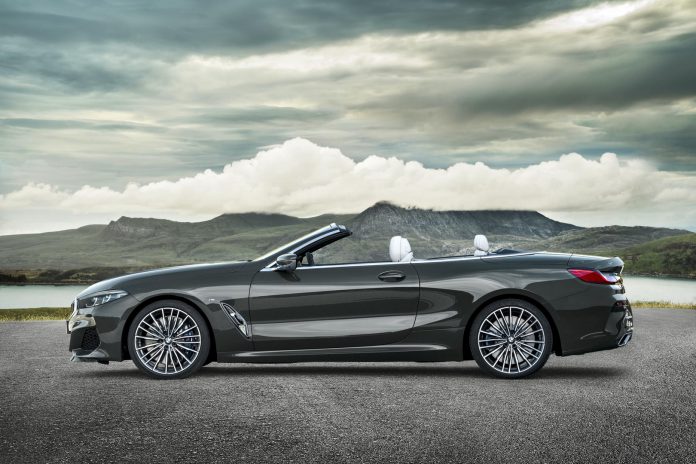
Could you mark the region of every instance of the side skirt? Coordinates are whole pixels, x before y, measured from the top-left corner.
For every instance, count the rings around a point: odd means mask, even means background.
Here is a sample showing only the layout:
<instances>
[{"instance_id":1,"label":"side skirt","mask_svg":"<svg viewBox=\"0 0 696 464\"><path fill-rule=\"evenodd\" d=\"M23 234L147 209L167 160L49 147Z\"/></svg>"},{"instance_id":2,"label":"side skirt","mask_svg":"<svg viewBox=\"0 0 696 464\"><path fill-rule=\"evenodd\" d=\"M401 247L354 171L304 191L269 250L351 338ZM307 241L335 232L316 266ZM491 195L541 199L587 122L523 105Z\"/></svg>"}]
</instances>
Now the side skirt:
<instances>
[{"instance_id":1,"label":"side skirt","mask_svg":"<svg viewBox=\"0 0 696 464\"><path fill-rule=\"evenodd\" d=\"M395 344L394 345L382 346L351 347L316 349L273 351L255 351L224 353L219 353L217 362L243 362L247 363L266 362L301 362L324 361L346 362L359 361L452 361L457 359L447 347L439 345L417 345Z\"/></svg>"},{"instance_id":2,"label":"side skirt","mask_svg":"<svg viewBox=\"0 0 696 464\"><path fill-rule=\"evenodd\" d=\"M260 351L218 352L218 362L247 363L278 362L313 362L320 361L343 362L374 362L413 361L430 362L461 361L463 357L462 346L461 329L431 330L414 332L399 343L385 345L289 350Z\"/></svg>"}]
</instances>

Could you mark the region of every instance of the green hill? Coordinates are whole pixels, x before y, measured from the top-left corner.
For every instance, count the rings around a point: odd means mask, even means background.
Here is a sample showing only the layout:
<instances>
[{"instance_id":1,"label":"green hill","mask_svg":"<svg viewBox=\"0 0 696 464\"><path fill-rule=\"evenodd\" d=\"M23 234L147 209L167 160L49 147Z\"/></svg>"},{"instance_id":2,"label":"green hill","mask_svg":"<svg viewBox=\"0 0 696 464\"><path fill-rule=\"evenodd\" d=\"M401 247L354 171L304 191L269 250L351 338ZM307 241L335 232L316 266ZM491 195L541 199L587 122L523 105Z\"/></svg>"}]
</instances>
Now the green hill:
<instances>
[{"instance_id":1,"label":"green hill","mask_svg":"<svg viewBox=\"0 0 696 464\"><path fill-rule=\"evenodd\" d=\"M480 233L487 234L492 247L588 253L622 256L627 263L626 270L633 273L696 276L693 232L665 228L616 226L585 228L555 221L535 211L437 211L400 207L387 203L379 203L356 215L325 215L312 218L299 218L285 215L256 213L226 214L202 222L180 222L161 219L122 217L105 225L91 225L72 230L35 234L0 236L0 282L89 282L128 272L151 268L190 263L227 261L253 258L281 244L332 222L346 224L354 233L350 239L341 241L317 254L318 262L387 261L389 239L395 234L409 238L416 258L469 254L473 252L473 236Z\"/></svg>"},{"instance_id":2,"label":"green hill","mask_svg":"<svg viewBox=\"0 0 696 464\"><path fill-rule=\"evenodd\" d=\"M696 278L696 233L687 234L659 239L614 252L625 261L625 271L632 274L663 275Z\"/></svg>"}]
</instances>

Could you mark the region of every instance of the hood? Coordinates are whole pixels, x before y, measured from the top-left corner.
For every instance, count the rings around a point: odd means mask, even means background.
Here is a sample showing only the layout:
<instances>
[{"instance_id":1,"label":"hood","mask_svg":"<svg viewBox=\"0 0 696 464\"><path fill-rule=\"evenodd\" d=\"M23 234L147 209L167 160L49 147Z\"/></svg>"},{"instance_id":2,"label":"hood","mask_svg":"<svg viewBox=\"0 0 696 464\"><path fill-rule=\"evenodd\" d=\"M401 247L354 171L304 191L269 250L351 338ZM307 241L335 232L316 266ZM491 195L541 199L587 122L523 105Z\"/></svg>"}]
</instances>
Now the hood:
<instances>
[{"instance_id":1,"label":"hood","mask_svg":"<svg viewBox=\"0 0 696 464\"><path fill-rule=\"evenodd\" d=\"M249 261L241 261L237 262L232 262L205 264L195 264L157 269L130 274L109 279L98 282L90 286L78 294L76 298L81 298L96 292L108 290L123 290L128 291L130 287L141 282L150 281L155 281L162 277L182 277L185 279L188 274L197 275L220 271L227 273L235 272L249 265Z\"/></svg>"}]
</instances>

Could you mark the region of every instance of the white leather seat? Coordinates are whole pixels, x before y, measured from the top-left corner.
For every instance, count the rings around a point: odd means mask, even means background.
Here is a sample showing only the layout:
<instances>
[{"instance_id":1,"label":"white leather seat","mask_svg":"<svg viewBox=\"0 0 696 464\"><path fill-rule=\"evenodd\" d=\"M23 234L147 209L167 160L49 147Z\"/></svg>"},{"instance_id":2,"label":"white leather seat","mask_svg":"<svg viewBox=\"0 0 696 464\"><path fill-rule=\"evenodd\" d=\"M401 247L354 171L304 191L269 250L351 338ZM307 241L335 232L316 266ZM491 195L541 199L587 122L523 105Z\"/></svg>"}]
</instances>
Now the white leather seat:
<instances>
[{"instance_id":1,"label":"white leather seat","mask_svg":"<svg viewBox=\"0 0 696 464\"><path fill-rule=\"evenodd\" d=\"M484 256L489 254L490 247L487 239L485 235L476 235L474 239L474 245L475 247L474 256Z\"/></svg>"},{"instance_id":2,"label":"white leather seat","mask_svg":"<svg viewBox=\"0 0 696 464\"><path fill-rule=\"evenodd\" d=\"M413 255L410 244L407 239L400 236L395 236L391 238L389 249L389 252L392 262L408 262L413 259Z\"/></svg>"}]
</instances>

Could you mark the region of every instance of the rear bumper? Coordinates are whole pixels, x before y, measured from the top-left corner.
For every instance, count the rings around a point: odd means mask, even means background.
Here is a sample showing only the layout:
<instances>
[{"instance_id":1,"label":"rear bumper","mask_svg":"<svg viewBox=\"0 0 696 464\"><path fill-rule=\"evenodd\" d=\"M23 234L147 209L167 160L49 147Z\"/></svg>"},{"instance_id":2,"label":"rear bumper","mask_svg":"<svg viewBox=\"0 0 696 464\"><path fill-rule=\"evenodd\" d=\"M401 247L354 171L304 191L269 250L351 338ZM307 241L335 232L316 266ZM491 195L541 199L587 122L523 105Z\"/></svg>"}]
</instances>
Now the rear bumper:
<instances>
[{"instance_id":1,"label":"rear bumper","mask_svg":"<svg viewBox=\"0 0 696 464\"><path fill-rule=\"evenodd\" d=\"M629 301L624 297L614 301L612 305L608 305L604 310L594 309L588 311L592 316L594 329L601 329L587 332L574 339L566 339L563 345L562 356L574 355L597 351L609 350L625 346L633 339L633 314Z\"/></svg>"}]
</instances>

